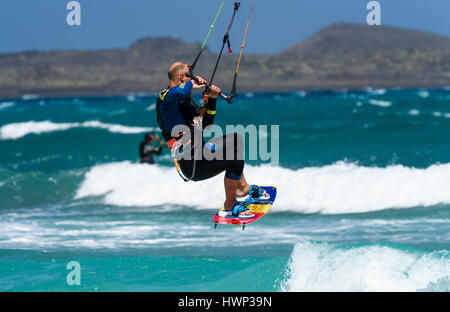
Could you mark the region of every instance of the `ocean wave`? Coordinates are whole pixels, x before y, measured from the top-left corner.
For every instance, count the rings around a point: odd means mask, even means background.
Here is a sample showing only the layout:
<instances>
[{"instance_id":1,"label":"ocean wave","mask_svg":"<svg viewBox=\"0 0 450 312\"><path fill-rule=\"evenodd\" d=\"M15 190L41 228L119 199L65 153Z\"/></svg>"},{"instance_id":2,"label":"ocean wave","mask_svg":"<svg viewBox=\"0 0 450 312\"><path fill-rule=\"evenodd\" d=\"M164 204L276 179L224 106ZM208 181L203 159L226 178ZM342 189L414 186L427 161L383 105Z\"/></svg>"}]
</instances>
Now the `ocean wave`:
<instances>
[{"instance_id":1,"label":"ocean wave","mask_svg":"<svg viewBox=\"0 0 450 312\"><path fill-rule=\"evenodd\" d=\"M392 104L393 103L389 101L377 100L372 99L372 100L369 101L369 103L376 106L385 107L390 107Z\"/></svg>"},{"instance_id":2,"label":"ocean wave","mask_svg":"<svg viewBox=\"0 0 450 312\"><path fill-rule=\"evenodd\" d=\"M450 118L450 113L445 113L438 111L436 111L431 114L435 117L439 117Z\"/></svg>"},{"instance_id":3,"label":"ocean wave","mask_svg":"<svg viewBox=\"0 0 450 312\"><path fill-rule=\"evenodd\" d=\"M422 90L420 90L418 91L418 95L422 98L428 98L430 96L430 92L428 90L424 89Z\"/></svg>"},{"instance_id":4,"label":"ocean wave","mask_svg":"<svg viewBox=\"0 0 450 312\"><path fill-rule=\"evenodd\" d=\"M419 291L450 291L450 256L448 251L436 251L427 253L419 251L413 251L395 247L372 244L365 246L343 246L338 244L303 242L296 245L291 255L285 278L281 284L281 291L342 291L346 292L363 291L375 292L396 291L404 292Z\"/></svg>"},{"instance_id":5,"label":"ocean wave","mask_svg":"<svg viewBox=\"0 0 450 312\"><path fill-rule=\"evenodd\" d=\"M80 222L72 222L64 221L50 222L24 219L17 220L10 216L3 220L0 217L0 224L4 230L0 235L0 248L6 248L34 250L67 248L84 249L111 249L151 247L157 245L176 247L183 246L190 246L210 243L210 238L200 237L194 235L211 228L207 226L194 226L182 224L172 224L171 232L166 230L167 226L155 224L148 221L113 221L103 220L99 222L92 221ZM225 237L218 237L217 242L229 240Z\"/></svg>"},{"instance_id":6,"label":"ocean wave","mask_svg":"<svg viewBox=\"0 0 450 312\"><path fill-rule=\"evenodd\" d=\"M1 102L0 105L0 110L3 110L7 108L11 107L15 105L15 102Z\"/></svg>"},{"instance_id":7,"label":"ocean wave","mask_svg":"<svg viewBox=\"0 0 450 312\"><path fill-rule=\"evenodd\" d=\"M260 166L246 166L245 171L246 179L251 183L257 183L261 185L276 185L278 189L277 201L272 211L287 211L301 213L339 214L371 212L391 208L411 208L421 206L431 206L450 203L450 164L437 164L424 169L413 168L397 165L384 168L364 167L353 164L339 162L332 165L294 170L266 165ZM140 206L173 205L191 206L197 209L215 209L221 206L224 199L223 174L202 182L183 183L173 167L152 166L127 162L120 162L94 166L85 175L84 180L76 192L76 199L92 196L103 196L103 203L120 206Z\"/></svg>"},{"instance_id":8,"label":"ocean wave","mask_svg":"<svg viewBox=\"0 0 450 312\"><path fill-rule=\"evenodd\" d=\"M156 109L156 103L154 103L150 105L146 108L146 111L152 111Z\"/></svg>"},{"instance_id":9,"label":"ocean wave","mask_svg":"<svg viewBox=\"0 0 450 312\"><path fill-rule=\"evenodd\" d=\"M22 96L22 100L26 101L35 100L39 98L39 95L35 94L26 94Z\"/></svg>"},{"instance_id":10,"label":"ocean wave","mask_svg":"<svg viewBox=\"0 0 450 312\"><path fill-rule=\"evenodd\" d=\"M370 94L371 95L384 95L387 91L387 90L382 88L378 89L374 89L370 87L367 87L366 89L366 93Z\"/></svg>"},{"instance_id":11,"label":"ocean wave","mask_svg":"<svg viewBox=\"0 0 450 312\"><path fill-rule=\"evenodd\" d=\"M49 120L44 121L32 121L12 123L5 125L0 128L0 139L4 140L21 138L29 134L38 134L58 131L62 131L75 128L95 128L104 129L112 133L135 134L151 131L157 131L157 129L150 127L135 127L116 124L109 124L94 120L93 121L62 123L56 123Z\"/></svg>"},{"instance_id":12,"label":"ocean wave","mask_svg":"<svg viewBox=\"0 0 450 312\"><path fill-rule=\"evenodd\" d=\"M416 109L413 109L409 111L408 114L412 116L416 116L420 115L420 111Z\"/></svg>"},{"instance_id":13,"label":"ocean wave","mask_svg":"<svg viewBox=\"0 0 450 312\"><path fill-rule=\"evenodd\" d=\"M130 102L134 102L136 100L136 96L132 94L128 95L127 94L126 99Z\"/></svg>"}]
</instances>

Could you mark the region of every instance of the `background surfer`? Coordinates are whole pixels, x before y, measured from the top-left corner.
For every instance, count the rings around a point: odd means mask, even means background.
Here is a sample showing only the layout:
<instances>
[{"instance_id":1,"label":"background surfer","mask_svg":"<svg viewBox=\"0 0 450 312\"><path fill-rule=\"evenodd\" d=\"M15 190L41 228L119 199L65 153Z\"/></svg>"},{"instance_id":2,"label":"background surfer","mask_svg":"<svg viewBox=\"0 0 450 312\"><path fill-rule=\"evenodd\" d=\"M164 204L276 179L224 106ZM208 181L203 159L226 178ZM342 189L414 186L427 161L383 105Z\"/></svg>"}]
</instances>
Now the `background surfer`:
<instances>
[{"instance_id":1,"label":"background surfer","mask_svg":"<svg viewBox=\"0 0 450 312\"><path fill-rule=\"evenodd\" d=\"M164 147L164 144L160 139L158 135L150 133L147 133L144 138L144 140L139 144L140 163L156 164L153 156L154 154L159 155L161 154ZM158 147L153 146L153 141L158 141Z\"/></svg>"}]
</instances>

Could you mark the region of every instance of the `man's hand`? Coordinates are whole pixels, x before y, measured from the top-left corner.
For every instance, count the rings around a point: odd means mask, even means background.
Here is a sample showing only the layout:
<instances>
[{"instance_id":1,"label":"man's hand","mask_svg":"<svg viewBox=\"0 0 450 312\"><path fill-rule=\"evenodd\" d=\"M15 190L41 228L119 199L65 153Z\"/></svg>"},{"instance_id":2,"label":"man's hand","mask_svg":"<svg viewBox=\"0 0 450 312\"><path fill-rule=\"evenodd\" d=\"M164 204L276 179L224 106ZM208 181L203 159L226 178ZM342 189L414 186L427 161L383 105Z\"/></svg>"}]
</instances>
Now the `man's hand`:
<instances>
[{"instance_id":1,"label":"man's hand","mask_svg":"<svg viewBox=\"0 0 450 312\"><path fill-rule=\"evenodd\" d=\"M218 87L214 85L210 87L210 97L213 98L217 98L219 94L221 91L222 90Z\"/></svg>"},{"instance_id":2,"label":"man's hand","mask_svg":"<svg viewBox=\"0 0 450 312\"><path fill-rule=\"evenodd\" d=\"M193 89L198 89L206 86L207 84L206 80L205 80L199 76L196 76L195 79L192 79L193 85Z\"/></svg>"}]
</instances>

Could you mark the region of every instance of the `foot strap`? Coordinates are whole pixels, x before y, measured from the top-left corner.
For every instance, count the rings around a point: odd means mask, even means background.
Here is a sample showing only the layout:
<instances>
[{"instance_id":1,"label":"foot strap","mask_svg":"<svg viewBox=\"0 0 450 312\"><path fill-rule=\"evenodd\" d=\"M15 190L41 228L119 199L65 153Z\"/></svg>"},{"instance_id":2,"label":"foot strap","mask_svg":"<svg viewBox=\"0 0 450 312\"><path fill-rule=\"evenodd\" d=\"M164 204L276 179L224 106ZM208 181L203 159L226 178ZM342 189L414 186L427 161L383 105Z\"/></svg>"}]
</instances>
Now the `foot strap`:
<instances>
[{"instance_id":1,"label":"foot strap","mask_svg":"<svg viewBox=\"0 0 450 312\"><path fill-rule=\"evenodd\" d=\"M249 210L250 209L246 206L245 202L238 202L233 206L232 210L232 214L234 217L238 217L242 212Z\"/></svg>"},{"instance_id":2,"label":"foot strap","mask_svg":"<svg viewBox=\"0 0 450 312\"><path fill-rule=\"evenodd\" d=\"M259 199L263 194L265 190L262 188L256 185L251 185L250 187L249 194L252 199Z\"/></svg>"}]
</instances>

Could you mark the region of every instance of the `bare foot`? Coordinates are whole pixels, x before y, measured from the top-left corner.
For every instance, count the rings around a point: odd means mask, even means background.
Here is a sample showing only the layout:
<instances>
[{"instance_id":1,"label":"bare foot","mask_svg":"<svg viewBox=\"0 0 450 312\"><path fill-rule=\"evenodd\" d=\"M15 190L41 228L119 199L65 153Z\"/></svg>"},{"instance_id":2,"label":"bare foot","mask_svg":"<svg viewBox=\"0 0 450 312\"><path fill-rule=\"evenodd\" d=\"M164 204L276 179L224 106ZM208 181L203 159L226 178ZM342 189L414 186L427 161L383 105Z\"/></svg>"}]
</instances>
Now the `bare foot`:
<instances>
[{"instance_id":1,"label":"bare foot","mask_svg":"<svg viewBox=\"0 0 450 312\"><path fill-rule=\"evenodd\" d=\"M237 201L235 200L233 201L228 201L230 202L225 201L224 205L224 209L227 211L232 211L232 209L234 205Z\"/></svg>"},{"instance_id":2,"label":"bare foot","mask_svg":"<svg viewBox=\"0 0 450 312\"><path fill-rule=\"evenodd\" d=\"M235 194L236 197L243 197L249 195L250 185L247 185L246 187L241 190L238 189ZM263 196L267 195L267 191L266 193L265 189L261 196Z\"/></svg>"},{"instance_id":3,"label":"bare foot","mask_svg":"<svg viewBox=\"0 0 450 312\"><path fill-rule=\"evenodd\" d=\"M243 197L249 194L250 185L247 184L246 186L240 189L238 188L236 191L235 196L238 197Z\"/></svg>"}]
</instances>

